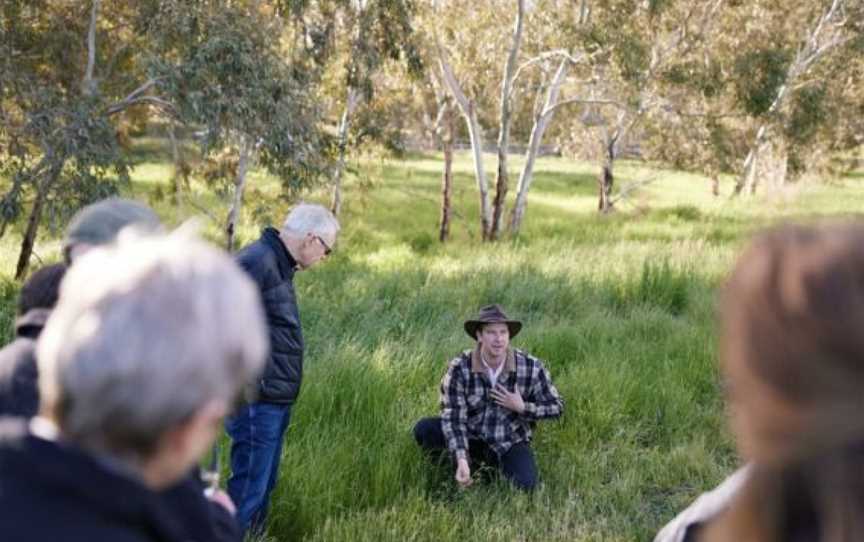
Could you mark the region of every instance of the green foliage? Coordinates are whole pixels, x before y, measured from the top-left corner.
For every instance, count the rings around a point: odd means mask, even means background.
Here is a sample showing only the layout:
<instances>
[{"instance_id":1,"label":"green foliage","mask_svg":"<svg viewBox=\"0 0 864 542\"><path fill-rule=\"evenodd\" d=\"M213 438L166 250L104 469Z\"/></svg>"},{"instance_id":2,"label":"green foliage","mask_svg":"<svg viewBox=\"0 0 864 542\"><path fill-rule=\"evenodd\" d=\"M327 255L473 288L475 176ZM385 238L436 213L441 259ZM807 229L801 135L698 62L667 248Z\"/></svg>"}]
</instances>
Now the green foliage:
<instances>
[{"instance_id":1,"label":"green foliage","mask_svg":"<svg viewBox=\"0 0 864 542\"><path fill-rule=\"evenodd\" d=\"M260 163L269 171L283 180L283 187L289 192L295 192L304 186L313 184L325 175L332 162L333 144L320 125L321 108L309 91L314 88L317 74L301 65L288 65L275 37L280 31L279 25L264 14L226 3L214 12L208 7L179 11L172 23L176 32L186 32L186 42L163 44L175 52L171 55L152 55L149 69L174 102L186 122L203 125L205 129L202 145L205 153L220 153L227 146L254 145Z\"/></svg>"},{"instance_id":2,"label":"green foliage","mask_svg":"<svg viewBox=\"0 0 864 542\"><path fill-rule=\"evenodd\" d=\"M734 83L737 98L744 110L752 116L760 116L767 113L777 95L778 90L784 82L788 65L793 58L788 49L767 48L747 52L736 59L734 65Z\"/></svg>"},{"instance_id":3,"label":"green foliage","mask_svg":"<svg viewBox=\"0 0 864 542\"><path fill-rule=\"evenodd\" d=\"M19 291L19 284L3 275L0 279L0 344L4 345L9 343L14 338L14 325L17 309L17 299Z\"/></svg>"},{"instance_id":4,"label":"green foliage","mask_svg":"<svg viewBox=\"0 0 864 542\"><path fill-rule=\"evenodd\" d=\"M718 96L724 89L726 84L724 78L722 64L714 59L710 59L708 62L693 60L671 65L662 75L665 82L678 86L694 89L706 98L712 98Z\"/></svg>"},{"instance_id":5,"label":"green foliage","mask_svg":"<svg viewBox=\"0 0 864 542\"><path fill-rule=\"evenodd\" d=\"M790 141L796 144L805 144L813 138L829 116L827 100L827 91L824 84L801 89L797 92L792 100L789 117L785 124L785 137Z\"/></svg>"}]
</instances>

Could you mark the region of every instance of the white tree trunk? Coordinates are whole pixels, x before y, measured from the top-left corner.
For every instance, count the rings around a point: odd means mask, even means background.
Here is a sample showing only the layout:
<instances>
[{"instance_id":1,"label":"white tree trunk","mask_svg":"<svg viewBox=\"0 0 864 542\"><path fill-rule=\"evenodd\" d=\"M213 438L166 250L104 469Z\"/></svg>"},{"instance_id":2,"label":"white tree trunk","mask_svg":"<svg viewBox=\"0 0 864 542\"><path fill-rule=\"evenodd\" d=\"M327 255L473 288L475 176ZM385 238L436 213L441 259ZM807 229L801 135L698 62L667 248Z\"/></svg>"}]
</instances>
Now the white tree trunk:
<instances>
[{"instance_id":1,"label":"white tree trunk","mask_svg":"<svg viewBox=\"0 0 864 542\"><path fill-rule=\"evenodd\" d=\"M528 148L526 149L525 162L518 182L516 202L510 216L510 233L514 235L518 234L523 220L527 204L527 196L533 177L533 168L542 138L556 110L561 86L567 74L570 59L565 58L561 62L550 84L542 111L535 119L530 136Z\"/></svg>"},{"instance_id":2,"label":"white tree trunk","mask_svg":"<svg viewBox=\"0 0 864 542\"><path fill-rule=\"evenodd\" d=\"M524 15L524 0L517 0L517 12L512 44L505 63L501 88L499 134L497 147L498 155L498 168L496 184L496 193L493 204L493 214L490 238L494 240L499 238L503 225L502 220L509 182L507 166L507 157L511 119L511 110L510 105L516 61L521 43Z\"/></svg>"},{"instance_id":3,"label":"white tree trunk","mask_svg":"<svg viewBox=\"0 0 864 542\"><path fill-rule=\"evenodd\" d=\"M737 196L743 191L753 194L758 184L756 166L759 161L759 153L770 143L771 129L775 114L779 111L789 93L789 89L794 86L798 79L807 73L811 66L823 57L831 50L847 41L842 23L845 0L832 0L831 4L812 29L787 70L783 82L765 115L767 119L759 128L745 160L741 174L736 182L732 196Z\"/></svg>"},{"instance_id":4,"label":"white tree trunk","mask_svg":"<svg viewBox=\"0 0 864 542\"><path fill-rule=\"evenodd\" d=\"M96 50L96 30L98 13L100 0L93 0L91 8L91 14L88 32L87 44L88 58L85 72L82 84L82 91L85 95L90 96L94 95L96 90L96 85L94 77Z\"/></svg>"},{"instance_id":5,"label":"white tree trunk","mask_svg":"<svg viewBox=\"0 0 864 542\"><path fill-rule=\"evenodd\" d=\"M235 238L236 226L239 220L242 203L247 180L247 174L252 151L252 145L244 140L241 144L240 153L234 185L234 194L232 204L227 217L226 226L227 241L226 245L228 252L233 251Z\"/></svg>"},{"instance_id":6,"label":"white tree trunk","mask_svg":"<svg viewBox=\"0 0 864 542\"><path fill-rule=\"evenodd\" d=\"M333 193L331 205L331 212L336 216L340 215L342 202L341 187L341 180L345 168L347 144L348 133L352 116L360 100L360 94L358 90L350 86L347 91L346 102L346 106L343 112L339 127L338 134L339 156L334 174L333 187Z\"/></svg>"},{"instance_id":7,"label":"white tree trunk","mask_svg":"<svg viewBox=\"0 0 864 542\"><path fill-rule=\"evenodd\" d=\"M472 151L476 180L480 197L481 233L483 239L488 240L490 233L492 215L489 201L487 180L482 160L483 138L477 117L473 100L469 101L455 77L450 66L445 57L443 49L439 44L438 49L440 66L445 83L457 102L468 128Z\"/></svg>"}]
</instances>

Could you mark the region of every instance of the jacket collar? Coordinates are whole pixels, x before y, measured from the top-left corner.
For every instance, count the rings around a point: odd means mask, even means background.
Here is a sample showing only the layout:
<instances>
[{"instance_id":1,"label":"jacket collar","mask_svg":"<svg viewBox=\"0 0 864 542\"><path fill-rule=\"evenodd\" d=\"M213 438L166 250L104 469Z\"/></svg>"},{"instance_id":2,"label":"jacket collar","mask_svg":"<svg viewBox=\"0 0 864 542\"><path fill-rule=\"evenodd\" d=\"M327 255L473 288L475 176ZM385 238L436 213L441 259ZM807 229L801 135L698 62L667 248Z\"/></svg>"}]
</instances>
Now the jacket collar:
<instances>
[{"instance_id":1,"label":"jacket collar","mask_svg":"<svg viewBox=\"0 0 864 542\"><path fill-rule=\"evenodd\" d=\"M485 370L480 353L480 345L478 343L471 353L471 372L485 374ZM515 371L515 352L512 347L508 349L504 364L504 370L507 372L511 372Z\"/></svg>"},{"instance_id":2,"label":"jacket collar","mask_svg":"<svg viewBox=\"0 0 864 542\"><path fill-rule=\"evenodd\" d=\"M292 278L297 268L297 263L280 238L278 230L271 227L266 227L262 233L261 240L272 249L276 257L277 264L279 268L280 274L283 278Z\"/></svg>"},{"instance_id":3,"label":"jacket collar","mask_svg":"<svg viewBox=\"0 0 864 542\"><path fill-rule=\"evenodd\" d=\"M51 309L43 308L34 308L17 318L15 322L15 330L17 336L36 338L41 331L51 313Z\"/></svg>"}]
</instances>

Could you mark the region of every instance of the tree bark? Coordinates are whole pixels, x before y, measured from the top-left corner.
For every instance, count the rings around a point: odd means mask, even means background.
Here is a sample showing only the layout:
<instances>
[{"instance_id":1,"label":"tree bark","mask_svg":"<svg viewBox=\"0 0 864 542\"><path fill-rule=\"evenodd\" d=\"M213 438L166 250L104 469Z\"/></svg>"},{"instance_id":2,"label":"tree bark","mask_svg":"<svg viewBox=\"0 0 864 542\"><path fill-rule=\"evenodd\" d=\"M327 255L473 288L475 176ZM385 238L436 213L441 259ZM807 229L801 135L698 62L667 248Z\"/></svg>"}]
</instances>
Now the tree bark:
<instances>
[{"instance_id":1,"label":"tree bark","mask_svg":"<svg viewBox=\"0 0 864 542\"><path fill-rule=\"evenodd\" d=\"M517 12L512 45L505 63L501 89L499 135L497 147L498 155L498 164L495 197L493 203L493 209L490 239L495 240L499 239L503 224L502 218L508 190L509 180L507 166L507 157L511 119L512 115L510 105L516 59L518 54L521 43L524 14L524 0L517 0Z\"/></svg>"},{"instance_id":2,"label":"tree bark","mask_svg":"<svg viewBox=\"0 0 864 542\"><path fill-rule=\"evenodd\" d=\"M48 175L48 178L41 182L36 182L36 197L28 219L27 226L23 237L18 261L16 267L15 279L19 280L23 280L27 273L43 211L47 193L56 181L62 168L62 164L53 166Z\"/></svg>"},{"instance_id":3,"label":"tree bark","mask_svg":"<svg viewBox=\"0 0 864 542\"><path fill-rule=\"evenodd\" d=\"M96 92L96 85L94 77L96 50L96 30L98 13L100 0L93 0L91 7L91 16L88 31L87 46L88 58L84 76L82 83L82 92L87 96L93 96Z\"/></svg>"},{"instance_id":4,"label":"tree bark","mask_svg":"<svg viewBox=\"0 0 864 542\"><path fill-rule=\"evenodd\" d=\"M176 125L172 118L169 129L169 137L171 148L174 170L172 178L173 198L175 206L179 206L181 202L182 190L183 184L187 177L188 172L186 163L182 161L176 135Z\"/></svg>"},{"instance_id":5,"label":"tree bark","mask_svg":"<svg viewBox=\"0 0 864 542\"><path fill-rule=\"evenodd\" d=\"M452 211L451 206L453 177L452 173L453 151L453 145L455 130L453 125L452 110L452 106L448 103L443 104L446 109L443 120L444 124L444 135L442 138L442 146L444 157L444 166L442 176L442 201L439 234L439 241L443 243L449 238L451 217Z\"/></svg>"},{"instance_id":6,"label":"tree bark","mask_svg":"<svg viewBox=\"0 0 864 542\"><path fill-rule=\"evenodd\" d=\"M604 161L598 179L598 188L599 194L598 209L602 214L607 214L613 210L613 203L611 199L611 194L614 183L614 177L613 168L615 156L615 144L614 140L606 144Z\"/></svg>"},{"instance_id":7,"label":"tree bark","mask_svg":"<svg viewBox=\"0 0 864 542\"><path fill-rule=\"evenodd\" d=\"M510 235L518 235L527 205L527 196L533 177L533 169L537 154L544 134L556 110L561 86L566 76L570 60L565 57L561 62L549 87L544 105L540 114L536 116L531 132L528 146L526 150L525 161L518 183L516 201L510 217Z\"/></svg>"},{"instance_id":8,"label":"tree bark","mask_svg":"<svg viewBox=\"0 0 864 542\"><path fill-rule=\"evenodd\" d=\"M228 214L226 222L226 247L229 252L233 251L234 247L236 228L237 223L239 219L246 184L248 168L253 146L246 141L242 141L241 146L239 160L234 185L234 195L231 207Z\"/></svg>"},{"instance_id":9,"label":"tree bark","mask_svg":"<svg viewBox=\"0 0 864 542\"><path fill-rule=\"evenodd\" d=\"M483 240L489 240L492 218L492 212L489 201L487 181L482 160L483 140L473 100L468 100L455 77L450 66L445 57L443 49L439 44L438 49L440 66L445 83L457 102L467 125L472 151L476 182L477 182L480 200L481 235Z\"/></svg>"},{"instance_id":10,"label":"tree bark","mask_svg":"<svg viewBox=\"0 0 864 542\"><path fill-rule=\"evenodd\" d=\"M351 119L360 99L360 95L359 91L350 86L347 91L346 101L346 105L341 118L338 133L338 140L339 156L334 174L333 185L333 192L331 204L331 211L335 216L339 216L342 204L341 183L342 177L345 167L348 135Z\"/></svg>"}]
</instances>

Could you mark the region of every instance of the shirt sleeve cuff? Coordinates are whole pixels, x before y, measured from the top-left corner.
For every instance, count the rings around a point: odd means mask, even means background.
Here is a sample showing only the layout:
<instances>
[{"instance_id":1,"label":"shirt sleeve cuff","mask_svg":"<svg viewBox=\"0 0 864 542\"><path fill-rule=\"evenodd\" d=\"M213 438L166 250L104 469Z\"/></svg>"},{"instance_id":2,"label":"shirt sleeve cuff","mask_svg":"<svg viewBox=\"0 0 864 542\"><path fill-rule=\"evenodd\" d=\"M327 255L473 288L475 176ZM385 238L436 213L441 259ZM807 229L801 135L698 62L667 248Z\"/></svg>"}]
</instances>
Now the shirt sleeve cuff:
<instances>
[{"instance_id":1,"label":"shirt sleeve cuff","mask_svg":"<svg viewBox=\"0 0 864 542\"><path fill-rule=\"evenodd\" d=\"M463 449L456 449L454 453L454 457L457 461L461 459L463 459L467 460L467 450Z\"/></svg>"},{"instance_id":2,"label":"shirt sleeve cuff","mask_svg":"<svg viewBox=\"0 0 864 542\"><path fill-rule=\"evenodd\" d=\"M532 419L536 418L537 410L537 405L532 402L524 402L524 410L522 415L527 418Z\"/></svg>"}]
</instances>

